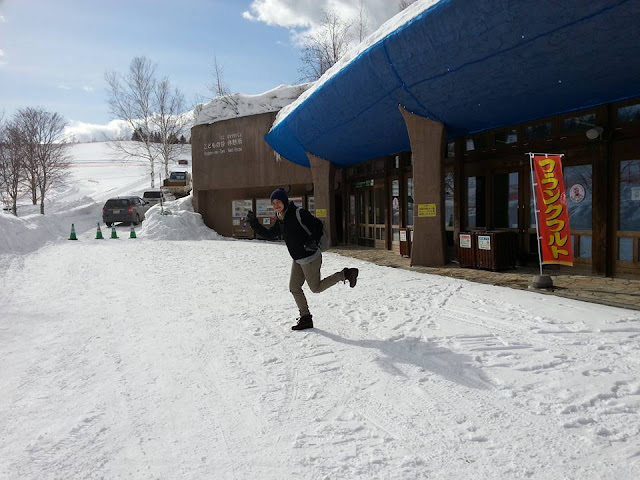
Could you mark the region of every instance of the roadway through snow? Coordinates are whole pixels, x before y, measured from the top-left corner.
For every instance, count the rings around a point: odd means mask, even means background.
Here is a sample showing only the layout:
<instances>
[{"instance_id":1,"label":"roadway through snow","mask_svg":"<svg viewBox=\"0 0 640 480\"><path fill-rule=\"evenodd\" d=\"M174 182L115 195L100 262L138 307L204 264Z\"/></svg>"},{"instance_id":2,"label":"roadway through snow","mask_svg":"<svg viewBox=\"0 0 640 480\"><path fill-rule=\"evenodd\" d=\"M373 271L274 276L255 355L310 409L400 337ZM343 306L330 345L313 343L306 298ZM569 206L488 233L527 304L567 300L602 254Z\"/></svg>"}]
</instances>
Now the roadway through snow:
<instances>
[{"instance_id":1,"label":"roadway through snow","mask_svg":"<svg viewBox=\"0 0 640 480\"><path fill-rule=\"evenodd\" d=\"M81 232L79 241L58 243L28 255L5 258L0 276L0 432L0 478L133 478L390 479L429 478L568 478L631 479L640 476L640 435L637 419L640 408L640 313L383 267L329 253L324 255L324 275L351 265L362 270L355 290L341 283L322 294L308 296L317 329L290 332L296 313L288 289L289 260L284 245L242 241L169 241L127 238L128 227L118 228L120 240L93 240L96 231Z\"/></svg>"}]
</instances>

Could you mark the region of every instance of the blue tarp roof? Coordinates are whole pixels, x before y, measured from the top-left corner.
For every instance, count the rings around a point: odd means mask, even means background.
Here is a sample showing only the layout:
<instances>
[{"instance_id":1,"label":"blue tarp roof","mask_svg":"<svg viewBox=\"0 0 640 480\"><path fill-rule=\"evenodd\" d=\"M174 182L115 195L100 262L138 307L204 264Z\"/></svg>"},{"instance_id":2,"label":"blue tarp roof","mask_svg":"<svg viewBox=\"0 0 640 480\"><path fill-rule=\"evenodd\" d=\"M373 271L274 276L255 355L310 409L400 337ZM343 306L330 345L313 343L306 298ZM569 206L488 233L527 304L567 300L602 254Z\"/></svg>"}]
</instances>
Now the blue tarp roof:
<instances>
[{"instance_id":1,"label":"blue tarp roof","mask_svg":"<svg viewBox=\"0 0 640 480\"><path fill-rule=\"evenodd\" d=\"M640 0L442 0L368 48L323 84L291 112L266 135L267 142L286 159L302 165L309 165L305 151L342 166L347 166L410 149L409 139L398 104L412 112L444 123L450 137L521 123L561 113L640 96Z\"/></svg>"}]
</instances>

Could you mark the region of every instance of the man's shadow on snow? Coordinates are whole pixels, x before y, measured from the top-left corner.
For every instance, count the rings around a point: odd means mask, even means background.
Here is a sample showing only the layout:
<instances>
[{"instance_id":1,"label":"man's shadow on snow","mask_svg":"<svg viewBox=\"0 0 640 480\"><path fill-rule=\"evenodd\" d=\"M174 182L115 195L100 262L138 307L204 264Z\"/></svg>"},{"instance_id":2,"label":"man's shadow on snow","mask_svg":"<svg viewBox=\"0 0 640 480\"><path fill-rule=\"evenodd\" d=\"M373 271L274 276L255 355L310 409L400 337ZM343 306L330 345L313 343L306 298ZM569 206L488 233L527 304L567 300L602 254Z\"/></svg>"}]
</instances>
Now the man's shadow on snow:
<instances>
[{"instance_id":1,"label":"man's shadow on snow","mask_svg":"<svg viewBox=\"0 0 640 480\"><path fill-rule=\"evenodd\" d=\"M456 353L433 342L421 340L417 338L404 338L397 340L351 340L329 332L314 328L313 331L335 342L362 348L378 350L383 354L374 359L383 370L395 376L407 376L398 368L399 364L413 365L435 374L447 380L467 387L485 390L494 388L485 373L479 368L473 365L472 356Z\"/></svg>"}]
</instances>

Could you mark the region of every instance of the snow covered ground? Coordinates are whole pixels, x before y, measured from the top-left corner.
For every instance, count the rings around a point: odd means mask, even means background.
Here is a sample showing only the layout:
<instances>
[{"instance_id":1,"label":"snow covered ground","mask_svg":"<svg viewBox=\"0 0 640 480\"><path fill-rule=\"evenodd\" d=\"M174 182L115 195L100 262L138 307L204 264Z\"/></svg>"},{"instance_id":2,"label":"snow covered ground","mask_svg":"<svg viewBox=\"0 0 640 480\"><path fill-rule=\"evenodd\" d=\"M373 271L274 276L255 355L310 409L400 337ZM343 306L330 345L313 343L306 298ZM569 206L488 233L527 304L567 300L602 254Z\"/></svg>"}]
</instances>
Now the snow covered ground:
<instances>
[{"instance_id":1,"label":"snow covered ground","mask_svg":"<svg viewBox=\"0 0 640 480\"><path fill-rule=\"evenodd\" d=\"M0 219L0 479L175 479L519 479L640 479L640 313L549 296L378 266L326 252L322 271L327 275L347 265L361 269L356 289L340 284L323 293L308 296L317 329L291 332L296 311L288 290L289 256L282 244L224 239L204 226L187 198L168 205L171 215L161 215L155 206L134 240L128 238L128 226L118 227L119 239L94 240L96 217L78 208L85 196L96 201L119 190L145 188L145 174L113 183L99 176L102 168L77 183L78 191L58 196L51 208L50 229L28 216L15 225L4 212ZM78 242L52 237L51 229L64 230L77 217ZM5 237L28 238L29 249L17 247Z\"/></svg>"}]
</instances>

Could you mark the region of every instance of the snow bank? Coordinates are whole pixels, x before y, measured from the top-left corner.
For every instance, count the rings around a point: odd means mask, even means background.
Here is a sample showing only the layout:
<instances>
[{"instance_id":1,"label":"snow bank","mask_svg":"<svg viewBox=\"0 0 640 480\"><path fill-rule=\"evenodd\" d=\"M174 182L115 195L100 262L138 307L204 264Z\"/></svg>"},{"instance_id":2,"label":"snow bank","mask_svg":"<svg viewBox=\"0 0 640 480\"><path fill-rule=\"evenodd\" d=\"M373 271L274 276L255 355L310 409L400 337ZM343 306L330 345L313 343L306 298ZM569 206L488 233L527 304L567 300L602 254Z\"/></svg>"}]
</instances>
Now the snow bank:
<instances>
[{"instance_id":1,"label":"snow bank","mask_svg":"<svg viewBox=\"0 0 640 480\"><path fill-rule=\"evenodd\" d=\"M285 85L281 85L264 93L256 95L234 94L227 96L214 98L210 103L205 105L197 116L194 125L209 124L228 119L271 112L275 112L292 103L304 92L311 87L312 83L307 83L293 86Z\"/></svg>"},{"instance_id":2,"label":"snow bank","mask_svg":"<svg viewBox=\"0 0 640 480\"><path fill-rule=\"evenodd\" d=\"M274 128L316 91L323 87L329 80L335 76L362 53L394 32L399 28L417 17L434 5L442 0L419 0L403 10L383 24L380 28L367 37L359 44L342 57L339 61L323 74L319 80L312 84L294 101L285 106L280 110L272 127Z\"/></svg>"},{"instance_id":3,"label":"snow bank","mask_svg":"<svg viewBox=\"0 0 640 480\"><path fill-rule=\"evenodd\" d=\"M15 217L9 212L0 212L0 255L7 254L29 254L48 244L69 238L72 222L77 233L96 227L96 222L101 220L101 205L89 197L83 197L75 201L66 203L67 208L59 212L43 215L36 213L20 217ZM45 204L45 214L47 211L47 204Z\"/></svg>"},{"instance_id":4,"label":"snow bank","mask_svg":"<svg viewBox=\"0 0 640 480\"><path fill-rule=\"evenodd\" d=\"M149 209L145 215L145 219L139 231L138 235L142 238L157 240L225 240L225 238L213 230L208 228L204 223L201 215L193 211L192 196L188 196L171 202L164 203L164 216L159 204Z\"/></svg>"}]
</instances>

